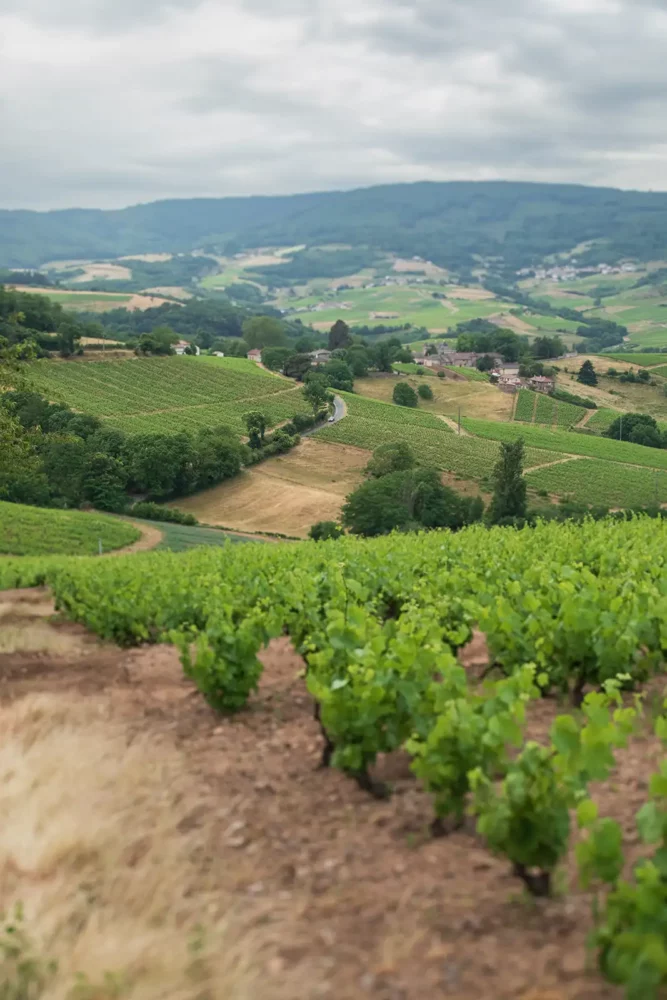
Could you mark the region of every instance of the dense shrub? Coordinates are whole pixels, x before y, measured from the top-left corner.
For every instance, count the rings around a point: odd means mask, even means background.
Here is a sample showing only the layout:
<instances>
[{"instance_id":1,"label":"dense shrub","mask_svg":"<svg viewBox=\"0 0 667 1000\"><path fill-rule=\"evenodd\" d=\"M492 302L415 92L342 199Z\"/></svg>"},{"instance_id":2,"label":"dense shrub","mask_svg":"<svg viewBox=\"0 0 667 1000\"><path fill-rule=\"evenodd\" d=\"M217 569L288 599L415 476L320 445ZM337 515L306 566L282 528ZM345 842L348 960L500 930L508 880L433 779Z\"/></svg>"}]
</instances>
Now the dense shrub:
<instances>
[{"instance_id":1,"label":"dense shrub","mask_svg":"<svg viewBox=\"0 0 667 1000\"><path fill-rule=\"evenodd\" d=\"M343 530L341 526L336 522L332 521L321 521L314 524L309 531L309 537L315 541L322 541L336 539L342 536Z\"/></svg>"},{"instance_id":2,"label":"dense shrub","mask_svg":"<svg viewBox=\"0 0 667 1000\"><path fill-rule=\"evenodd\" d=\"M163 506L156 503L146 501L134 503L127 511L128 515L142 519L193 526L199 523L194 515L175 509Z\"/></svg>"},{"instance_id":3,"label":"dense shrub","mask_svg":"<svg viewBox=\"0 0 667 1000\"><path fill-rule=\"evenodd\" d=\"M393 402L398 405L414 408L418 406L418 398L416 393L412 387L405 382L399 382L395 387L393 391Z\"/></svg>"}]
</instances>

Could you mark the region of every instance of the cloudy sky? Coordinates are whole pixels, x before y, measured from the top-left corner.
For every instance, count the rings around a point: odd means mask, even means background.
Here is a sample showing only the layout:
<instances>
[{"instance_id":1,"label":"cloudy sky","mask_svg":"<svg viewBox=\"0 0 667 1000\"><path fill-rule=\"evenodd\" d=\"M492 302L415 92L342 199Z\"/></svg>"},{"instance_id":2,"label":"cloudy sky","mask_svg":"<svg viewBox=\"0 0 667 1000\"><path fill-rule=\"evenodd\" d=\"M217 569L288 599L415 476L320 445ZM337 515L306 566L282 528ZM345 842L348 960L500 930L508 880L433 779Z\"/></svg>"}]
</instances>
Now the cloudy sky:
<instances>
[{"instance_id":1,"label":"cloudy sky","mask_svg":"<svg viewBox=\"0 0 667 1000\"><path fill-rule=\"evenodd\" d=\"M167 197L310 191L399 181L497 178L576 182L667 190L667 0L0 0L0 208L115 207Z\"/></svg>"}]
</instances>

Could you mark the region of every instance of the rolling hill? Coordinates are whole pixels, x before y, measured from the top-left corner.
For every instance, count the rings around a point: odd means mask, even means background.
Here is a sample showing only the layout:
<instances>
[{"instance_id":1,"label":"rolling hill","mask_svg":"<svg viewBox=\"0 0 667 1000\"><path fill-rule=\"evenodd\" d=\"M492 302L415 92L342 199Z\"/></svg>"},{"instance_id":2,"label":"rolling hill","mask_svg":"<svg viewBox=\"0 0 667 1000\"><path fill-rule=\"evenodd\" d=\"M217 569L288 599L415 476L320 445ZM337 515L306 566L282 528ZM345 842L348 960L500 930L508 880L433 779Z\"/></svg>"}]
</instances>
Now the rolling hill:
<instances>
[{"instance_id":1,"label":"rolling hill","mask_svg":"<svg viewBox=\"0 0 667 1000\"><path fill-rule=\"evenodd\" d=\"M502 257L508 266L517 267L590 241L604 241L579 255L607 261L627 254L645 260L667 256L667 193L622 191L614 189L494 181L398 184L341 192L308 193L289 196L167 200L110 211L75 209L48 212L0 211L0 267L34 267L56 258L118 257L125 254L186 251L198 248L229 252L265 245L308 245L345 244L409 256L418 255L455 270L470 268L481 257Z\"/></svg>"}]
</instances>

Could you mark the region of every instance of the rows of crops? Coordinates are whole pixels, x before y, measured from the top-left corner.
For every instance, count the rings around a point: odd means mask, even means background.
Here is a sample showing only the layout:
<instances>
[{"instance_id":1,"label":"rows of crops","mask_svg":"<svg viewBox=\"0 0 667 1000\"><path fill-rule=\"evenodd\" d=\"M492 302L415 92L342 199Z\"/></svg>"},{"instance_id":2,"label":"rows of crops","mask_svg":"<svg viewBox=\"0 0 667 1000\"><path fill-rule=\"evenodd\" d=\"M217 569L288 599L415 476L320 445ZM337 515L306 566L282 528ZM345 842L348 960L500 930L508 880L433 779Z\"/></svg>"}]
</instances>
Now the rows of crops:
<instances>
[{"instance_id":1,"label":"rows of crops","mask_svg":"<svg viewBox=\"0 0 667 1000\"><path fill-rule=\"evenodd\" d=\"M477 833L536 897L551 894L557 869L576 838L580 881L596 890L595 938L602 974L625 987L630 1000L655 1000L667 978L664 956L665 856L667 849L667 767L651 779L647 802L636 817L645 861L627 880L621 826L600 813L588 789L610 778L618 754L643 726L641 699L623 707L619 688L636 688L662 665L667 646L664 624L667 593L667 524L640 518L626 523L547 524L522 531L474 527L456 534L398 535L369 542L347 538L334 542L197 551L180 556L152 554L103 562L12 560L0 565L0 583L50 581L59 609L105 638L128 644L165 638L179 648L184 669L214 708L227 714L244 708L264 669L256 654L273 638L288 633L307 663L305 682L318 710L323 765L338 768L371 794L384 798L392 792L372 775L377 755L403 749L415 776L432 799L434 831L459 826L467 813L475 818ZM561 710L545 745L526 741L526 718L532 700L554 692L582 711ZM479 686L456 661L456 651L468 642L476 626L485 632L496 675ZM667 740L667 719L658 706L655 734Z\"/></svg>"},{"instance_id":2,"label":"rows of crops","mask_svg":"<svg viewBox=\"0 0 667 1000\"><path fill-rule=\"evenodd\" d=\"M293 387L285 391L267 396L258 396L249 401L231 401L226 403L197 405L157 413L107 417L107 422L130 434L168 432L175 433L182 430L195 431L201 427L224 425L239 435L247 433L242 415L250 410L259 409L265 415L270 427L287 420L297 413L312 413L311 409L302 395L300 387Z\"/></svg>"},{"instance_id":3,"label":"rows of crops","mask_svg":"<svg viewBox=\"0 0 667 1000\"><path fill-rule=\"evenodd\" d=\"M532 423L535 405L535 394L528 390L522 388L519 390L514 413L514 418L516 421Z\"/></svg>"},{"instance_id":4,"label":"rows of crops","mask_svg":"<svg viewBox=\"0 0 667 1000\"><path fill-rule=\"evenodd\" d=\"M609 408L599 408L593 412L586 425L587 428L601 434L610 426L619 415L619 411Z\"/></svg>"},{"instance_id":5,"label":"rows of crops","mask_svg":"<svg viewBox=\"0 0 667 1000\"><path fill-rule=\"evenodd\" d=\"M38 362L30 367L29 377L34 387L52 399L61 399L75 409L98 416L129 432L173 431L225 423L239 433L243 430L243 412L260 407L272 424L289 418L297 412L305 412L308 408L297 387L292 383L274 376L242 359L214 359L218 364L209 364L190 356L79 363Z\"/></svg>"},{"instance_id":6,"label":"rows of crops","mask_svg":"<svg viewBox=\"0 0 667 1000\"><path fill-rule=\"evenodd\" d=\"M578 423L585 414L585 409L576 405L556 400L550 395L535 392L521 388L519 392L514 413L514 420L520 422L533 423L550 427L554 425L559 428L569 428Z\"/></svg>"},{"instance_id":7,"label":"rows of crops","mask_svg":"<svg viewBox=\"0 0 667 1000\"><path fill-rule=\"evenodd\" d=\"M527 480L530 486L560 496L569 496L580 502L598 506L624 508L653 505L667 502L667 472L638 467L622 466L599 459L581 458L558 464L527 474Z\"/></svg>"},{"instance_id":8,"label":"rows of crops","mask_svg":"<svg viewBox=\"0 0 667 1000\"><path fill-rule=\"evenodd\" d=\"M136 541L141 533L130 523L101 515L90 515L82 512L38 508L0 501L0 555L60 554L89 555L98 553L101 546L103 552L124 547Z\"/></svg>"},{"instance_id":9,"label":"rows of crops","mask_svg":"<svg viewBox=\"0 0 667 1000\"><path fill-rule=\"evenodd\" d=\"M337 424L328 426L317 432L318 438L372 450L382 444L400 440L412 445L421 462L451 473L463 479L480 481L488 478L499 455L499 445L495 442L478 438L458 436L442 421L432 414L380 402L349 394L341 393L345 398L348 415ZM526 455L526 465L533 466L555 460L552 453L528 447Z\"/></svg>"},{"instance_id":10,"label":"rows of crops","mask_svg":"<svg viewBox=\"0 0 667 1000\"><path fill-rule=\"evenodd\" d=\"M637 465L649 468L667 469L667 451L582 433L554 430L536 426L488 421L476 418L464 417L462 423L467 430L480 437L500 441L512 441L522 437L528 446L560 453L580 455L630 465Z\"/></svg>"},{"instance_id":11,"label":"rows of crops","mask_svg":"<svg viewBox=\"0 0 667 1000\"><path fill-rule=\"evenodd\" d=\"M600 358L606 360L613 360L625 362L632 365L636 365L642 367L650 367L660 365L663 359L661 353L613 353L600 355Z\"/></svg>"}]
</instances>

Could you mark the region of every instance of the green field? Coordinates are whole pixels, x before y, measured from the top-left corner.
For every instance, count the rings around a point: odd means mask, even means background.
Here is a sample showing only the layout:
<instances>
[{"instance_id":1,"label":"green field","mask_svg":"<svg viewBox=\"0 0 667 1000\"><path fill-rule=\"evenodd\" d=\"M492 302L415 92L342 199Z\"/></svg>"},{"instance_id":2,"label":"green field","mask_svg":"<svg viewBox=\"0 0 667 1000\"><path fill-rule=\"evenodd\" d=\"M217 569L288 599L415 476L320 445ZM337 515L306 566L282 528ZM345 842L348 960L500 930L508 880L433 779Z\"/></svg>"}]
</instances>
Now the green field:
<instances>
[{"instance_id":1,"label":"green field","mask_svg":"<svg viewBox=\"0 0 667 1000\"><path fill-rule=\"evenodd\" d=\"M520 314L520 318L526 323L535 328L537 332L553 334L557 333L568 334L576 334L580 324L572 320L565 319L557 316L543 315L525 312ZM572 338L568 338L569 343ZM574 337L575 341L579 339Z\"/></svg>"},{"instance_id":2,"label":"green field","mask_svg":"<svg viewBox=\"0 0 667 1000\"><path fill-rule=\"evenodd\" d=\"M223 546L228 542L236 543L253 542L251 539L212 528L182 525L168 522L140 522L159 529L163 534L163 539L156 547L155 551L183 552L200 546L215 547Z\"/></svg>"},{"instance_id":3,"label":"green field","mask_svg":"<svg viewBox=\"0 0 667 1000\"><path fill-rule=\"evenodd\" d=\"M667 502L667 472L619 465L613 462L589 458L583 458L545 468L526 475L528 484L535 489L543 489L560 496L571 496L579 502L607 507L627 508Z\"/></svg>"},{"instance_id":4,"label":"green field","mask_svg":"<svg viewBox=\"0 0 667 1000\"><path fill-rule=\"evenodd\" d=\"M600 434L607 430L609 427L620 414L619 411L609 408L598 408L591 416L586 426L588 430L592 430Z\"/></svg>"},{"instance_id":5,"label":"green field","mask_svg":"<svg viewBox=\"0 0 667 1000\"><path fill-rule=\"evenodd\" d=\"M488 373L479 371L475 368L462 367L451 365L446 365L447 370L463 376L469 381L486 382L490 381Z\"/></svg>"},{"instance_id":6,"label":"green field","mask_svg":"<svg viewBox=\"0 0 667 1000\"><path fill-rule=\"evenodd\" d=\"M431 369L415 363L394 363L392 366L394 370L400 373L411 375L430 376L435 377L435 372Z\"/></svg>"},{"instance_id":7,"label":"green field","mask_svg":"<svg viewBox=\"0 0 667 1000\"><path fill-rule=\"evenodd\" d=\"M451 297L443 300L434 298L432 293L447 294L449 290L439 285L426 283L421 285L376 287L351 289L332 294L279 300L280 307L289 311L289 316L319 327L330 326L338 319L344 319L348 325L387 325L407 323L434 331L444 331L464 321L488 316L498 312L499 304L497 300L468 301Z\"/></svg>"},{"instance_id":8,"label":"green field","mask_svg":"<svg viewBox=\"0 0 667 1000\"><path fill-rule=\"evenodd\" d=\"M382 444L397 441L404 441L412 446L420 461L467 480L486 481L499 455L499 445L495 442L479 438L458 436L442 421L431 414L351 395L343 393L349 414L338 423L321 429L316 435L319 439L351 445L371 450ZM529 447L527 451L527 464L537 465L555 460L552 453Z\"/></svg>"},{"instance_id":9,"label":"green field","mask_svg":"<svg viewBox=\"0 0 667 1000\"><path fill-rule=\"evenodd\" d=\"M102 515L92 515L78 511L53 510L0 502L0 555L48 555L52 554L83 555L98 554L100 543L104 552L128 546L140 538L140 532L130 523Z\"/></svg>"},{"instance_id":10,"label":"green field","mask_svg":"<svg viewBox=\"0 0 667 1000\"><path fill-rule=\"evenodd\" d=\"M519 392L514 417L515 421L552 427L555 423L558 428L570 428L579 422L586 412L585 408L565 402L559 401L548 395L521 388Z\"/></svg>"},{"instance_id":11,"label":"green field","mask_svg":"<svg viewBox=\"0 0 667 1000\"><path fill-rule=\"evenodd\" d=\"M466 430L480 437L500 441L513 441L522 436L527 446L555 452L604 459L610 464L616 463L663 469L667 470L667 451L590 435L562 430L553 430L537 426L504 423L464 417L462 423Z\"/></svg>"},{"instance_id":12,"label":"green field","mask_svg":"<svg viewBox=\"0 0 667 1000\"><path fill-rule=\"evenodd\" d=\"M667 357L657 353L629 353L620 353L602 354L598 356L605 360L611 359L629 364L647 368L655 367L667 361Z\"/></svg>"},{"instance_id":13,"label":"green field","mask_svg":"<svg viewBox=\"0 0 667 1000\"><path fill-rule=\"evenodd\" d=\"M239 434L245 433L243 413L259 408L273 425L309 409L298 386L275 376L242 359L205 359L186 357L80 362L39 361L29 367L29 377L34 387L52 399L60 399L75 409L90 413L129 433L175 432L207 426L226 425Z\"/></svg>"}]
</instances>

